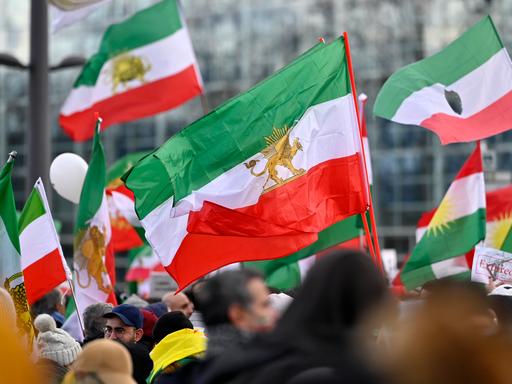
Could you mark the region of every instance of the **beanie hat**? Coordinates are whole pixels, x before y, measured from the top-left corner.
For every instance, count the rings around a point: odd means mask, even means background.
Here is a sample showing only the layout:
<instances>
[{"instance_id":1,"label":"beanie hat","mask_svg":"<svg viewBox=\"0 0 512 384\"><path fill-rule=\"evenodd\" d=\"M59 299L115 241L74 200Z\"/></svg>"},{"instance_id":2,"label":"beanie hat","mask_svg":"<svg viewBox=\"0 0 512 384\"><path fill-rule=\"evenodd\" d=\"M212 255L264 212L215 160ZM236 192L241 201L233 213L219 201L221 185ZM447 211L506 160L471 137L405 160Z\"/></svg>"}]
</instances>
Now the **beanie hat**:
<instances>
[{"instance_id":1,"label":"beanie hat","mask_svg":"<svg viewBox=\"0 0 512 384\"><path fill-rule=\"evenodd\" d=\"M65 331L56 327L55 321L49 314L42 314L37 316L34 322L34 325L39 332L37 339L37 343L39 351L39 357L49 359L63 366L66 366L72 363L77 357L81 351L80 344L76 341Z\"/></svg>"},{"instance_id":2,"label":"beanie hat","mask_svg":"<svg viewBox=\"0 0 512 384\"><path fill-rule=\"evenodd\" d=\"M132 377L133 369L132 363L129 352L121 343L106 339L98 339L87 344L72 366L70 371L66 376L63 383L68 383L75 382L70 378L91 374L96 375L105 383L128 384L134 384L136 383Z\"/></svg>"},{"instance_id":3,"label":"beanie hat","mask_svg":"<svg viewBox=\"0 0 512 384\"><path fill-rule=\"evenodd\" d=\"M14 304L12 299L8 291L3 288L0 288L0 322L8 326L14 326L16 322L16 313Z\"/></svg>"},{"instance_id":4,"label":"beanie hat","mask_svg":"<svg viewBox=\"0 0 512 384\"><path fill-rule=\"evenodd\" d=\"M140 310L143 316L143 335L147 337L152 338L152 333L155 325L158 319L158 318L154 313L150 311L145 309Z\"/></svg>"},{"instance_id":5,"label":"beanie hat","mask_svg":"<svg viewBox=\"0 0 512 384\"><path fill-rule=\"evenodd\" d=\"M186 328L193 329L193 325L187 317L180 311L172 311L160 317L156 323L153 332L153 338L155 343L159 343L163 338L172 333Z\"/></svg>"}]
</instances>

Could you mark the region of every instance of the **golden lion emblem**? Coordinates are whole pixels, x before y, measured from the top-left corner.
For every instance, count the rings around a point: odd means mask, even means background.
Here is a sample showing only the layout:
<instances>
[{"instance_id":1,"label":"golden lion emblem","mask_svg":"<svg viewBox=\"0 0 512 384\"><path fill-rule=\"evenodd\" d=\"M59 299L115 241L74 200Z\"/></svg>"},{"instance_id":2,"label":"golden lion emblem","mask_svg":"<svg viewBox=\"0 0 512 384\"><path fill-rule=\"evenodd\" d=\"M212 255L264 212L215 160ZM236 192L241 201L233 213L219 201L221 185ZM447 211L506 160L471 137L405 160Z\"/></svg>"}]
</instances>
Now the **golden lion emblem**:
<instances>
[{"instance_id":1,"label":"golden lion emblem","mask_svg":"<svg viewBox=\"0 0 512 384\"><path fill-rule=\"evenodd\" d=\"M24 283L21 283L15 286L11 287L11 282L22 277L22 273L20 272L8 278L6 278L4 282L4 287L9 293L14 303L16 314L16 325L20 333L27 335L30 349L31 348L34 335L29 307L27 301L26 291Z\"/></svg>"},{"instance_id":2,"label":"golden lion emblem","mask_svg":"<svg viewBox=\"0 0 512 384\"><path fill-rule=\"evenodd\" d=\"M151 65L147 60L142 57L128 54L121 54L113 60L111 70L107 72L112 83L112 92L114 95L121 84L126 90L127 86L127 83L134 80L139 80L143 85L146 81L144 75L151 69Z\"/></svg>"},{"instance_id":3,"label":"golden lion emblem","mask_svg":"<svg viewBox=\"0 0 512 384\"><path fill-rule=\"evenodd\" d=\"M263 175L268 172L268 176L265 185L268 183L269 179L273 181L278 185L284 184L287 181L279 176L277 168L279 166L286 168L292 172L293 176L298 176L304 174L305 170L295 168L292 161L298 151L302 151L302 145L297 137L295 138L291 144L289 140L290 129L286 126L282 128L274 128L272 134L265 138L266 143L268 146L261 152L268 160L263 169L259 172L255 172L254 169L259 160L251 160L244 164L250 171L252 175L258 177Z\"/></svg>"},{"instance_id":4,"label":"golden lion emblem","mask_svg":"<svg viewBox=\"0 0 512 384\"><path fill-rule=\"evenodd\" d=\"M107 272L104 262L106 251L105 237L101 231L97 226L92 226L87 231L80 244L80 254L78 258L80 258L83 264L78 267L78 272L79 272L85 269L87 273L87 281L83 284L85 282L80 281L80 274L76 273L76 280L78 285L84 289L89 287L93 279L96 282L98 289L107 294L111 293L112 289L111 285L105 285L103 280L104 276Z\"/></svg>"}]
</instances>

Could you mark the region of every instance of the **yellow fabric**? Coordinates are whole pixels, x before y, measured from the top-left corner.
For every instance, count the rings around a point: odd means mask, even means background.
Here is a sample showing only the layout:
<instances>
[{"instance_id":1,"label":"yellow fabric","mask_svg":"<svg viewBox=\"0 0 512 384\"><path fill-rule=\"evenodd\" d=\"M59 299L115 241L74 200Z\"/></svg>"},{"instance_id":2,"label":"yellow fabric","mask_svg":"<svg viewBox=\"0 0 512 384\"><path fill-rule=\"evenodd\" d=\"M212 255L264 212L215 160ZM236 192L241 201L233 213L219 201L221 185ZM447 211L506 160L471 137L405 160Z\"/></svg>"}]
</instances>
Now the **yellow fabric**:
<instances>
[{"instance_id":1,"label":"yellow fabric","mask_svg":"<svg viewBox=\"0 0 512 384\"><path fill-rule=\"evenodd\" d=\"M156 374L169 365L187 357L202 353L206 350L206 336L200 331L186 328L172 333L168 335L159 342L150 353L150 356L154 364L153 369L149 377L149 382L152 382Z\"/></svg>"}]
</instances>

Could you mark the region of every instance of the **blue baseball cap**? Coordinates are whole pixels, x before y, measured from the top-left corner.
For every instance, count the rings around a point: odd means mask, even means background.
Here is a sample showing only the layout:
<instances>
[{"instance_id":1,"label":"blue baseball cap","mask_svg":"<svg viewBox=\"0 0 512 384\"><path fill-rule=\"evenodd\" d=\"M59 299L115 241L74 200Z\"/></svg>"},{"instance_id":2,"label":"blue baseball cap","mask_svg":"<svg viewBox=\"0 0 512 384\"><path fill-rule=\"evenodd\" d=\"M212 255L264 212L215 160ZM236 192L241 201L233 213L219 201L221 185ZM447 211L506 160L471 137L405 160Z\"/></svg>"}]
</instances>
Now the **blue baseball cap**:
<instances>
[{"instance_id":1,"label":"blue baseball cap","mask_svg":"<svg viewBox=\"0 0 512 384\"><path fill-rule=\"evenodd\" d=\"M121 304L121 305L114 307L111 312L108 313L102 316L105 318L112 318L116 317L120 319L125 325L134 327L138 329L143 327L143 316L140 310L136 307L132 305L126 304Z\"/></svg>"}]
</instances>

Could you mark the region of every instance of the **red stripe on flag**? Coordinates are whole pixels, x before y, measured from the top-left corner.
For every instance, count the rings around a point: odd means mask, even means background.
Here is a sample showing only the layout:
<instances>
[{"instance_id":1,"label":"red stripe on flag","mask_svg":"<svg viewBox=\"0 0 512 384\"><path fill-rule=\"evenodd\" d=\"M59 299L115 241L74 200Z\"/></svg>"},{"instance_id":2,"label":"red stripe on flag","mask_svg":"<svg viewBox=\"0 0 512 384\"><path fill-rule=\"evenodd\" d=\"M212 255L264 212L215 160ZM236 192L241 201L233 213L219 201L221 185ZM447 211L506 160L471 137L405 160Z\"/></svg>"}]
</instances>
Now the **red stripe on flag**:
<instances>
[{"instance_id":1,"label":"red stripe on flag","mask_svg":"<svg viewBox=\"0 0 512 384\"><path fill-rule=\"evenodd\" d=\"M503 132L512 128L512 90L504 96L480 111L466 118L457 117L441 113L437 113L422 121L420 125L432 131L438 135L442 144L447 144L457 142L468 142L480 140Z\"/></svg>"},{"instance_id":2,"label":"red stripe on flag","mask_svg":"<svg viewBox=\"0 0 512 384\"><path fill-rule=\"evenodd\" d=\"M327 161L312 168L304 175L275 189L263 194L255 205L234 210L211 203L205 202L201 211L190 213L188 228L188 233L167 270L182 288L204 275L223 266L236 262L272 259L288 255L316 241L318 232L347 217L364 211L366 207L364 192L361 185L360 155L356 154L348 157Z\"/></svg>"},{"instance_id":3,"label":"red stripe on flag","mask_svg":"<svg viewBox=\"0 0 512 384\"><path fill-rule=\"evenodd\" d=\"M28 303L30 305L39 299L63 282L67 280L66 274L62 262L62 258L58 248L57 248L35 262L26 267L23 272Z\"/></svg>"},{"instance_id":4,"label":"red stripe on flag","mask_svg":"<svg viewBox=\"0 0 512 384\"><path fill-rule=\"evenodd\" d=\"M94 112L98 112L103 119L102 130L113 124L135 120L155 114L178 106L201 93L202 89L196 73L195 67L192 65L177 74L138 87L103 100L96 103L85 110L68 115L60 115L59 122L64 131L75 141L83 141L89 139L93 136L95 123Z\"/></svg>"},{"instance_id":5,"label":"red stripe on flag","mask_svg":"<svg viewBox=\"0 0 512 384\"><path fill-rule=\"evenodd\" d=\"M483 173L483 166L480 145L480 143L478 142L473 152L468 158L456 176L454 180L457 180L470 175L477 173Z\"/></svg>"},{"instance_id":6,"label":"red stripe on flag","mask_svg":"<svg viewBox=\"0 0 512 384\"><path fill-rule=\"evenodd\" d=\"M493 221L497 219L507 217L512 211L512 186L510 186L491 191L486 193L486 206L487 222Z\"/></svg>"}]
</instances>

